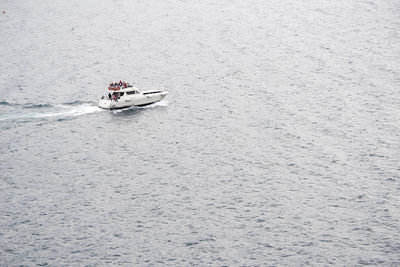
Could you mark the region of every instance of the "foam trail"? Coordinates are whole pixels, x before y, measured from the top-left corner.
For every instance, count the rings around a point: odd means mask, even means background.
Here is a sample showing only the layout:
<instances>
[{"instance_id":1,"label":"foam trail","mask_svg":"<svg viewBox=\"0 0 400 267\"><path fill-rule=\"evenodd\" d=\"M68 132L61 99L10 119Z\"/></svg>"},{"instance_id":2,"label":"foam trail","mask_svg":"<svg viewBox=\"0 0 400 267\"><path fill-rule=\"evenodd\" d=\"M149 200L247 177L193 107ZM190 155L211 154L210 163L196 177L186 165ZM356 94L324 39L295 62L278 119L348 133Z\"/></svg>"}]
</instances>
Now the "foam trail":
<instances>
[{"instance_id":1,"label":"foam trail","mask_svg":"<svg viewBox=\"0 0 400 267\"><path fill-rule=\"evenodd\" d=\"M0 121L10 120L31 119L51 118L54 117L73 117L88 114L94 113L102 111L99 107L91 105L85 104L75 106L70 106L62 105L54 106L55 111L49 111L47 107L45 110L49 112L35 112L18 114L18 112L5 115L5 116L0 117Z\"/></svg>"},{"instance_id":2,"label":"foam trail","mask_svg":"<svg viewBox=\"0 0 400 267\"><path fill-rule=\"evenodd\" d=\"M73 116L77 116L98 112L102 111L101 110L100 108L96 106L82 105L81 106L69 107L62 106L65 110L65 111L49 113L40 114L36 114L31 117L37 118L54 117L61 116L65 116L69 117Z\"/></svg>"}]
</instances>

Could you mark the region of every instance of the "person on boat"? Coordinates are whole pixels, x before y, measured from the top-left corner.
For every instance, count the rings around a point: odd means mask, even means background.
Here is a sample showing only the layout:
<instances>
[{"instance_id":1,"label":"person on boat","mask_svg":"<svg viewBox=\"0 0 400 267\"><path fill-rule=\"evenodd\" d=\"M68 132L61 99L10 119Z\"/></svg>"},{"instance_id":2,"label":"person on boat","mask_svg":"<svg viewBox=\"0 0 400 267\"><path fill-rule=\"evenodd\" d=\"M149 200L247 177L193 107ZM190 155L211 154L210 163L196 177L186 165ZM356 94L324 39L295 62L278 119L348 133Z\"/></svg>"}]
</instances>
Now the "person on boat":
<instances>
[{"instance_id":1,"label":"person on boat","mask_svg":"<svg viewBox=\"0 0 400 267\"><path fill-rule=\"evenodd\" d=\"M113 93L112 98L116 103L117 101L117 96L118 95L114 94Z\"/></svg>"}]
</instances>

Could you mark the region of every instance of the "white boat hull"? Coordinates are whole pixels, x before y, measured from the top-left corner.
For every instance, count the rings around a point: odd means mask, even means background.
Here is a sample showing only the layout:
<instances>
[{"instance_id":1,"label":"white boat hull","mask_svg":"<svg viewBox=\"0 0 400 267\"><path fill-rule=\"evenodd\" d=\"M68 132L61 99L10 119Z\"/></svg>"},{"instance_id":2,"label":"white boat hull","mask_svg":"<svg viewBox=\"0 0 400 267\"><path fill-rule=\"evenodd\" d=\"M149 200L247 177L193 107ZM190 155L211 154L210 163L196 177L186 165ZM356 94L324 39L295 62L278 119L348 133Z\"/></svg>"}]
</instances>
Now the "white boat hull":
<instances>
[{"instance_id":1,"label":"white boat hull","mask_svg":"<svg viewBox=\"0 0 400 267\"><path fill-rule=\"evenodd\" d=\"M169 93L165 91L161 91L161 92L149 94L146 95L146 92L143 93L126 96L116 100L108 99L101 99L99 102L99 107L105 109L119 109L131 107L136 106L142 106L149 105L162 100Z\"/></svg>"}]
</instances>

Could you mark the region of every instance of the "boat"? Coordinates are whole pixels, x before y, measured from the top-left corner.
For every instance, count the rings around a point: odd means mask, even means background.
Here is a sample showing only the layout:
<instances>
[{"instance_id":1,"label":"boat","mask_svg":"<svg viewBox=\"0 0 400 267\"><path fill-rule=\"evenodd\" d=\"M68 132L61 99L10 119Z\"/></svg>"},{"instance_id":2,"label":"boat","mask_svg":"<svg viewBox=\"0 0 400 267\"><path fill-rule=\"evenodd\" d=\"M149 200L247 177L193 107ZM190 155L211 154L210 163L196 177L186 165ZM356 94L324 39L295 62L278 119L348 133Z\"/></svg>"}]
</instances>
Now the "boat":
<instances>
[{"instance_id":1,"label":"boat","mask_svg":"<svg viewBox=\"0 0 400 267\"><path fill-rule=\"evenodd\" d=\"M136 87L128 83L119 81L119 83L110 83L107 93L100 98L99 105L100 108L112 110L113 109L121 109L136 106L144 106L152 104L156 102L160 101L165 98L168 92L163 90L141 91Z\"/></svg>"}]
</instances>

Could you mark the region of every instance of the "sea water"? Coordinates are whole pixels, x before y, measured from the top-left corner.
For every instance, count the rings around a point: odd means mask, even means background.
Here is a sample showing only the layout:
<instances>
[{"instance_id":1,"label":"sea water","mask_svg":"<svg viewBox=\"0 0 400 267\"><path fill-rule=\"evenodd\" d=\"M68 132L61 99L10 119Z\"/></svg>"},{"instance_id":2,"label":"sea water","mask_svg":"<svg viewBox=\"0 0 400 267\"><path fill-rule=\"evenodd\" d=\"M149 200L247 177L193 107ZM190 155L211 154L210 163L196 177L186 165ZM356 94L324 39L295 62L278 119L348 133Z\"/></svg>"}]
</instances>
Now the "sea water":
<instances>
[{"instance_id":1,"label":"sea water","mask_svg":"<svg viewBox=\"0 0 400 267\"><path fill-rule=\"evenodd\" d=\"M1 266L118 265L234 266L299 265L378 265L395 266L400 264L400 15L400 3L394 0L226 1L124 1L13 1L2 0L0 7L0 261ZM170 92L166 99L152 106L110 112L96 107L109 82L120 80L132 82L142 90L166 90Z\"/></svg>"}]
</instances>

